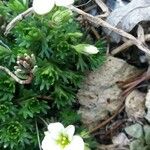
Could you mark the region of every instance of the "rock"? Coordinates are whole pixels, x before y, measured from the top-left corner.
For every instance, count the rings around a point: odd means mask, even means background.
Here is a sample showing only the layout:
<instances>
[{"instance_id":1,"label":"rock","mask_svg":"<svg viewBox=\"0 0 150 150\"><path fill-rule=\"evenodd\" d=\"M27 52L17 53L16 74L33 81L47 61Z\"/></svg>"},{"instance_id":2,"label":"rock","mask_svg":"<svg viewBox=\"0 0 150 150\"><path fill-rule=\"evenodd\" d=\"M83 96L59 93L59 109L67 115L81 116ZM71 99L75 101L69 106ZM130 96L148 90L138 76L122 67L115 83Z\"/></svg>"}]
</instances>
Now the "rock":
<instances>
[{"instance_id":1,"label":"rock","mask_svg":"<svg viewBox=\"0 0 150 150\"><path fill-rule=\"evenodd\" d=\"M117 146L113 144L109 145L98 145L97 150L129 150L129 148L125 147Z\"/></svg>"},{"instance_id":2,"label":"rock","mask_svg":"<svg viewBox=\"0 0 150 150\"><path fill-rule=\"evenodd\" d=\"M129 126L128 125L125 129L125 131L130 137L138 139L143 137L144 135L143 128L141 124L137 123L136 123L134 124L133 124Z\"/></svg>"},{"instance_id":3,"label":"rock","mask_svg":"<svg viewBox=\"0 0 150 150\"><path fill-rule=\"evenodd\" d=\"M145 114L145 94L140 92L136 90L135 90L129 94L126 99L125 105L125 109L128 117L131 118L137 119L139 118L143 118Z\"/></svg>"},{"instance_id":4,"label":"rock","mask_svg":"<svg viewBox=\"0 0 150 150\"><path fill-rule=\"evenodd\" d=\"M146 109L150 109L150 89L149 89L147 94L146 97L146 101L145 106L148 108Z\"/></svg>"},{"instance_id":5,"label":"rock","mask_svg":"<svg viewBox=\"0 0 150 150\"><path fill-rule=\"evenodd\" d=\"M125 134L126 133L121 133L118 135L113 137L112 140L113 144L115 145L124 146L129 145L130 141Z\"/></svg>"},{"instance_id":6,"label":"rock","mask_svg":"<svg viewBox=\"0 0 150 150\"><path fill-rule=\"evenodd\" d=\"M146 100L145 105L147 109L147 113L145 117L150 123L150 90L149 90L146 96Z\"/></svg>"},{"instance_id":7,"label":"rock","mask_svg":"<svg viewBox=\"0 0 150 150\"><path fill-rule=\"evenodd\" d=\"M82 122L89 128L93 128L103 120L104 120L111 114L113 114L116 109L120 106L121 102L119 99L119 97L121 93L121 89L119 89L116 83L118 81L123 81L136 74L140 72L138 69L128 64L124 61L120 59L116 58L110 56L102 66L96 70L88 74L84 81L82 89L79 90L77 95L79 102L81 105L79 112L80 113L82 118Z\"/></svg>"}]
</instances>

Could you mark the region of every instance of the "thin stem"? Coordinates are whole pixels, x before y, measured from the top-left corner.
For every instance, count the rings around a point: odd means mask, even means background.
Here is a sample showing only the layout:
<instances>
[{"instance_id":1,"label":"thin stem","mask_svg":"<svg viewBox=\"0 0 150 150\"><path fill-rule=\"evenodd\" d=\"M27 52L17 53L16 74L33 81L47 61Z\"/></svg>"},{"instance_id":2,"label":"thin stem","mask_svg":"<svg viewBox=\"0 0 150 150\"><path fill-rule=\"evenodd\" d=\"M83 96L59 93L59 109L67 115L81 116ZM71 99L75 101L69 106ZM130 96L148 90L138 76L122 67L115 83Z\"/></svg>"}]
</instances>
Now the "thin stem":
<instances>
[{"instance_id":1,"label":"thin stem","mask_svg":"<svg viewBox=\"0 0 150 150\"><path fill-rule=\"evenodd\" d=\"M14 18L7 26L4 34L7 35L10 31L17 23L25 18L31 14L32 14L33 10L32 6L31 8L28 9Z\"/></svg>"},{"instance_id":2,"label":"thin stem","mask_svg":"<svg viewBox=\"0 0 150 150\"><path fill-rule=\"evenodd\" d=\"M37 122L36 120L35 123L36 129L38 142L39 146L39 149L42 150L40 140L39 132Z\"/></svg>"},{"instance_id":3,"label":"thin stem","mask_svg":"<svg viewBox=\"0 0 150 150\"><path fill-rule=\"evenodd\" d=\"M40 118L47 127L48 125L48 124L43 118L39 117L39 120Z\"/></svg>"},{"instance_id":4,"label":"thin stem","mask_svg":"<svg viewBox=\"0 0 150 150\"><path fill-rule=\"evenodd\" d=\"M12 50L1 40L0 39L0 44L6 48L10 51Z\"/></svg>"}]
</instances>

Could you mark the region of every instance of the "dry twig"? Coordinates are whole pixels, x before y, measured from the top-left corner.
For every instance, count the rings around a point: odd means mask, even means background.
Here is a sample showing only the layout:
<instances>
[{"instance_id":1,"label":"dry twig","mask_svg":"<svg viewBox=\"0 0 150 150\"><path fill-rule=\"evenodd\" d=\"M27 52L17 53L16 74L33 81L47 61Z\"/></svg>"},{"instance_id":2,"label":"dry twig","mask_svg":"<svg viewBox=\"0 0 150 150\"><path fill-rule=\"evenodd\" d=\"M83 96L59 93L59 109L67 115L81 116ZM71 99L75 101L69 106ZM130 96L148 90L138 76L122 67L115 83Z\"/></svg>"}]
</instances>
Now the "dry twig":
<instances>
[{"instance_id":1,"label":"dry twig","mask_svg":"<svg viewBox=\"0 0 150 150\"><path fill-rule=\"evenodd\" d=\"M97 4L102 10L104 14L103 15L99 15L99 17L103 18L101 17L107 17L109 14L110 13L108 8L105 3L101 0L95 0L95 1Z\"/></svg>"},{"instance_id":2,"label":"dry twig","mask_svg":"<svg viewBox=\"0 0 150 150\"><path fill-rule=\"evenodd\" d=\"M122 103L111 117L101 123L97 126L88 132L92 133L101 128L107 124L113 119L120 113L122 112L125 107L124 105L125 97L124 97L122 101Z\"/></svg>"},{"instance_id":3,"label":"dry twig","mask_svg":"<svg viewBox=\"0 0 150 150\"><path fill-rule=\"evenodd\" d=\"M11 72L8 68L1 66L0 65L0 70L4 71L5 72L10 76L17 82L20 84L30 84L32 80L33 77L32 74L27 78L29 79L23 80L19 79L16 75Z\"/></svg>"},{"instance_id":4,"label":"dry twig","mask_svg":"<svg viewBox=\"0 0 150 150\"><path fill-rule=\"evenodd\" d=\"M100 36L96 29L95 29L92 25L91 30L95 36L98 41L100 38Z\"/></svg>"},{"instance_id":5,"label":"dry twig","mask_svg":"<svg viewBox=\"0 0 150 150\"><path fill-rule=\"evenodd\" d=\"M17 23L18 22L22 20L31 14L32 14L33 10L32 6L31 8L28 9L14 18L6 27L5 33L3 34L7 35L10 31Z\"/></svg>"},{"instance_id":6,"label":"dry twig","mask_svg":"<svg viewBox=\"0 0 150 150\"><path fill-rule=\"evenodd\" d=\"M87 2L80 5L76 5L75 7L82 7L89 4L92 0L91 0L87 1Z\"/></svg>"},{"instance_id":7,"label":"dry twig","mask_svg":"<svg viewBox=\"0 0 150 150\"><path fill-rule=\"evenodd\" d=\"M83 10L85 11L83 12L88 12L92 10L98 6L96 4L92 4L94 5L91 5Z\"/></svg>"},{"instance_id":8,"label":"dry twig","mask_svg":"<svg viewBox=\"0 0 150 150\"><path fill-rule=\"evenodd\" d=\"M44 100L49 101L53 100L52 97L48 96L44 96L40 95L36 97L39 99L40 99Z\"/></svg>"},{"instance_id":9,"label":"dry twig","mask_svg":"<svg viewBox=\"0 0 150 150\"><path fill-rule=\"evenodd\" d=\"M134 43L130 40L127 41L123 44L113 50L112 50L111 54L114 55L118 54L118 53L122 52L128 48L134 45ZM148 41L146 42L150 41L150 34L146 34L145 37L145 41Z\"/></svg>"}]
</instances>

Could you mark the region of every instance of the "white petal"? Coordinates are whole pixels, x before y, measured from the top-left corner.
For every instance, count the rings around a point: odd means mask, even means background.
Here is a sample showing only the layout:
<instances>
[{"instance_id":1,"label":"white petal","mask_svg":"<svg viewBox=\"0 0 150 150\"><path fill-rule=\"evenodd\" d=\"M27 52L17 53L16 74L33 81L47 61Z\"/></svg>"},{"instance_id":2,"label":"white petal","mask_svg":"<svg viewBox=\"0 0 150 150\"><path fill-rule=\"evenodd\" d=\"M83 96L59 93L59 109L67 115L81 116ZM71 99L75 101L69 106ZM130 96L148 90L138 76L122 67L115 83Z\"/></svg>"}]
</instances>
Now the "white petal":
<instances>
[{"instance_id":1,"label":"white petal","mask_svg":"<svg viewBox=\"0 0 150 150\"><path fill-rule=\"evenodd\" d=\"M68 6L73 4L74 2L74 0L55 0L55 4L58 6Z\"/></svg>"},{"instance_id":2,"label":"white petal","mask_svg":"<svg viewBox=\"0 0 150 150\"><path fill-rule=\"evenodd\" d=\"M73 135L73 138L70 144L63 149L65 150L84 150L84 143L83 139L79 136L75 135L74 137Z\"/></svg>"},{"instance_id":3,"label":"white petal","mask_svg":"<svg viewBox=\"0 0 150 150\"><path fill-rule=\"evenodd\" d=\"M48 126L48 130L53 139L57 139L60 134L64 131L64 127L61 123L57 122L58 123L50 123Z\"/></svg>"},{"instance_id":4,"label":"white petal","mask_svg":"<svg viewBox=\"0 0 150 150\"><path fill-rule=\"evenodd\" d=\"M66 127L64 132L68 135L70 141L72 141L73 136L75 131L75 127L72 125L70 125Z\"/></svg>"},{"instance_id":5,"label":"white petal","mask_svg":"<svg viewBox=\"0 0 150 150\"><path fill-rule=\"evenodd\" d=\"M42 142L42 146L41 146L43 150L61 150L61 149L53 139L52 139L50 134L46 133L46 135L43 140Z\"/></svg>"},{"instance_id":6,"label":"white petal","mask_svg":"<svg viewBox=\"0 0 150 150\"><path fill-rule=\"evenodd\" d=\"M55 1L53 0L33 0L33 9L37 14L42 15L46 14L51 11L55 4Z\"/></svg>"},{"instance_id":7,"label":"white petal","mask_svg":"<svg viewBox=\"0 0 150 150\"><path fill-rule=\"evenodd\" d=\"M47 131L43 133L46 135L44 136L47 136L51 134Z\"/></svg>"}]
</instances>

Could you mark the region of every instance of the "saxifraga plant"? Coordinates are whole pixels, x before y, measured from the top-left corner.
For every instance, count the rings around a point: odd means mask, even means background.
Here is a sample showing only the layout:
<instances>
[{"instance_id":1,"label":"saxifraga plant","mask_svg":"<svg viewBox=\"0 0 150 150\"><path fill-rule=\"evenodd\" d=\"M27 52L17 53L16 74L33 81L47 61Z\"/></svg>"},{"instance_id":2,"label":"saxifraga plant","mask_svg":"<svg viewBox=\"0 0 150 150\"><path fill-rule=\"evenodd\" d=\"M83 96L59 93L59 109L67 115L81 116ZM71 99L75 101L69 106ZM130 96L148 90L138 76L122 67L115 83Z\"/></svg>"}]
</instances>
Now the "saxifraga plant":
<instances>
[{"instance_id":1,"label":"saxifraga plant","mask_svg":"<svg viewBox=\"0 0 150 150\"><path fill-rule=\"evenodd\" d=\"M66 124L78 123L80 119L76 112L75 98L76 92L84 76L85 71L93 69L100 65L104 60L104 43L100 41L96 42L100 52L95 55L86 55L78 52L72 47L82 43L87 43L94 44L81 32L81 28L70 11L63 8L56 8L51 12L44 16L33 15L28 17L17 24L8 36L4 36L5 25L9 22L16 16L27 9L29 5L28 1L18 0L11 0L9 1L0 1L0 55L0 64L15 72L14 66L16 65L17 56L22 57L26 53L29 55L34 54L38 68L31 83L27 85L21 85L17 83L5 73L1 71L0 74L0 114L1 118L0 125L0 149L13 150L38 149L37 130L35 124L38 123L39 137L43 137L44 125L40 118L43 118L48 121L52 119L59 120ZM70 110L72 112L68 120L65 114L69 114Z\"/></svg>"}]
</instances>

